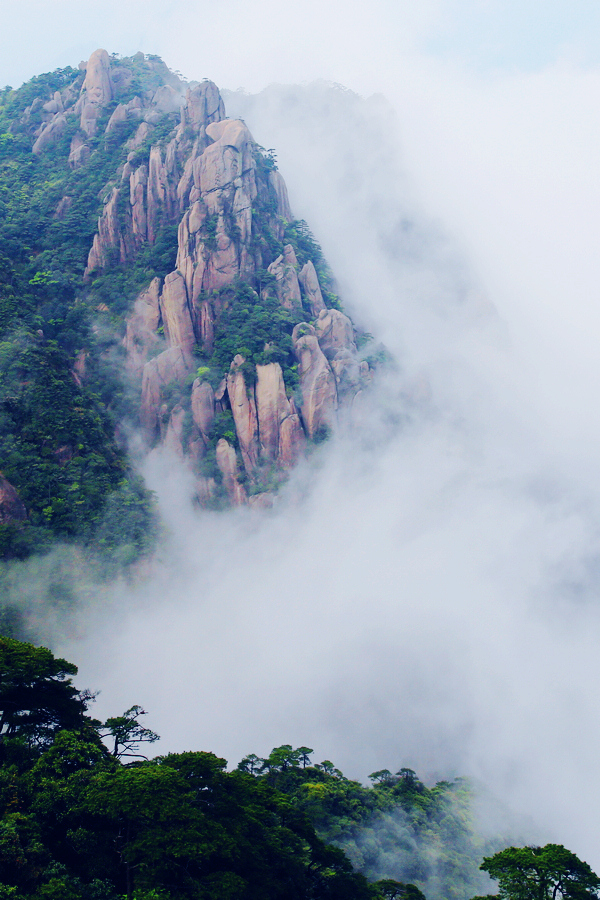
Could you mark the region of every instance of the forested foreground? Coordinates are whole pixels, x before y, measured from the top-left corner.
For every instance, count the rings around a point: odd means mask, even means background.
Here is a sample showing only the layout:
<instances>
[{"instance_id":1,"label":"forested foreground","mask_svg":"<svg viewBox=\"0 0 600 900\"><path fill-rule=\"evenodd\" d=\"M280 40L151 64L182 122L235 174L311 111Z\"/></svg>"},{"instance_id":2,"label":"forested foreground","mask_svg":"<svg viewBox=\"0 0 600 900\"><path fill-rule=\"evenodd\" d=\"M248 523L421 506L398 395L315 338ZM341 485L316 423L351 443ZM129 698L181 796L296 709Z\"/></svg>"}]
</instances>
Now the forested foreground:
<instances>
[{"instance_id":1,"label":"forested foreground","mask_svg":"<svg viewBox=\"0 0 600 900\"><path fill-rule=\"evenodd\" d=\"M45 648L0 637L0 898L55 898L59 900L112 900L118 898L235 900L404 898L471 897L479 885L491 884L478 870L484 850L473 831L468 785L461 781L427 788L411 770L373 772L371 789L346 778L328 761L313 765L310 747L279 746L265 759L250 754L231 772L225 760L207 752L188 752L145 758L158 736L140 721L145 712L138 705L102 723L88 715L93 695L72 685L76 667ZM500 882L500 898L594 897L600 884L592 870L563 848L550 844L545 848L510 848L485 859L482 868Z\"/></svg>"}]
</instances>

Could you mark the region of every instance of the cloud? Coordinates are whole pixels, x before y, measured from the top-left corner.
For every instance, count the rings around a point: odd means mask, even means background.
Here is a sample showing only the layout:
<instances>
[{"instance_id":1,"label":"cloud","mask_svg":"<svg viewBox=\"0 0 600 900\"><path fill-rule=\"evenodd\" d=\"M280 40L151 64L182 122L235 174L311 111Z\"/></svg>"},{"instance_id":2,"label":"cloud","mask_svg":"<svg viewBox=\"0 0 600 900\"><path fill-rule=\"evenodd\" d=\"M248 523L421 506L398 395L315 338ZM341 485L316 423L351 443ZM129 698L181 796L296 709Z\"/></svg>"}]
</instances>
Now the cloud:
<instances>
[{"instance_id":1,"label":"cloud","mask_svg":"<svg viewBox=\"0 0 600 900\"><path fill-rule=\"evenodd\" d=\"M88 615L86 639L63 648L80 665L85 683L102 689L99 708L104 715L139 701L151 712L151 726L164 735L164 749L209 748L235 762L250 751L265 755L278 743L307 744L353 776L407 764L426 776L473 775L597 867L600 863L592 836L598 802L595 751L598 741L598 523L596 297L597 170L593 116L586 111L597 91L597 74L556 68L540 75L486 82L425 65L416 68L410 90L390 88L391 103L318 84L304 89L273 87L257 98L227 95L230 113L243 115L261 144L276 147L295 213L306 218L325 247L353 315L384 340L398 361L398 371L382 376L359 434L341 434L296 475L272 515L195 513L188 500L189 487L175 460L150 459L146 475L159 494L170 532L148 577L107 588Z\"/></svg>"},{"instance_id":2,"label":"cloud","mask_svg":"<svg viewBox=\"0 0 600 900\"><path fill-rule=\"evenodd\" d=\"M209 748L235 762L249 751L264 754L281 743L307 744L354 776L407 764L423 775L473 774L596 867L600 864L593 837L598 801L595 755L598 742L598 524L600 511L598 386L599 191L598 70L561 61L533 72L475 73L451 52L443 59L419 52L420 42L449 6L432 3L413 16L408 5L377 3L351 15L348 6L304 4L283 17L276 4L192 6L195 24L182 34L179 4L155 19L130 6L114 47L113 30L90 18L77 41L133 53L139 40L191 77L209 76L221 84L259 89L271 81L309 80L316 76L348 84L369 99L321 83L307 88L274 87L254 100L241 94L227 96L229 113L244 116L260 144L276 148L296 214L307 219L333 267L354 317L387 343L400 368L378 384L364 429L357 437L341 434L296 475L273 515L195 513L189 502L189 482L173 459L149 460L146 471L171 528L152 567L136 581L91 588L80 640L65 640L61 652L80 664L83 684L102 689L98 714L114 714L138 701L150 710L149 725L164 735L163 749Z\"/></svg>"}]
</instances>

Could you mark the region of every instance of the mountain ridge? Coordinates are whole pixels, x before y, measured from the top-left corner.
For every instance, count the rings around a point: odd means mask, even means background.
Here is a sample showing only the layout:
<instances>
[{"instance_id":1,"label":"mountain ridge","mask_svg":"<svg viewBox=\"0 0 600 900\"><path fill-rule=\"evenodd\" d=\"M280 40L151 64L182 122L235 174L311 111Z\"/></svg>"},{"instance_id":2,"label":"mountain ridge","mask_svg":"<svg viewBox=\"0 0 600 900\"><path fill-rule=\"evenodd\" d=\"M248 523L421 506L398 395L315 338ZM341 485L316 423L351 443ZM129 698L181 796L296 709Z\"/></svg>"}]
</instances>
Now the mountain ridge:
<instances>
[{"instance_id":1,"label":"mountain ridge","mask_svg":"<svg viewBox=\"0 0 600 900\"><path fill-rule=\"evenodd\" d=\"M341 310L331 273L306 223L295 221L273 151L263 151L242 121L228 119L217 87L210 81L185 85L158 58L141 54L123 60L98 49L79 69L59 70L2 95L2 174L14 176L15 150L31 169L32 180L17 186L29 204L43 209L44 232L20 242L15 227L24 214L5 203L2 224L19 245L7 258L10 270L17 260L32 302L25 318L7 278L3 286L6 335L25 325L28 340L46 348L57 337L68 357L74 390L84 390L99 378L100 402L113 425L117 453L130 494L134 483L138 518L145 518L129 550L132 557L142 549L152 507L128 459L126 430L139 429L148 447L163 444L195 470L197 501L202 505L272 506L277 487L310 445L324 440L340 416L350 416L373 377L373 366L356 345L369 341ZM21 432L14 417L9 423L13 444L3 447L1 469L29 512L24 527L11 513L8 493L3 509L7 554L20 554L19 543L28 526L66 536L83 532L70 501L82 484L75 478L41 507L18 465ZM80 443L66 440L51 451L59 468L71 467L81 454ZM48 321L39 313L48 294L62 307L58 335L48 334ZM105 530L100 495L94 507L95 529ZM94 188L102 203L92 232ZM77 311L79 330L62 326ZM32 203L31 181L45 194ZM13 378L16 394L22 395L22 381ZM113 478L112 492L126 489ZM47 450L47 434L37 452ZM54 482L65 481L55 468ZM71 238L77 236L77 259Z\"/></svg>"}]
</instances>

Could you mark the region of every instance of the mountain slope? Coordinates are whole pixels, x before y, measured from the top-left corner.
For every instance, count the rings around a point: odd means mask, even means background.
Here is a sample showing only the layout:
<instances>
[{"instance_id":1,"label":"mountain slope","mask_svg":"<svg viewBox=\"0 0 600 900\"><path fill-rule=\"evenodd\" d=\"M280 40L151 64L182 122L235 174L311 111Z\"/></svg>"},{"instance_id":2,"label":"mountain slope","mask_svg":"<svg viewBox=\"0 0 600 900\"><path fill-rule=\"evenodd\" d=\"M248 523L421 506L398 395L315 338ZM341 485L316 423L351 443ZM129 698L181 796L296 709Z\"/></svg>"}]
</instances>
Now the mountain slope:
<instances>
[{"instance_id":1,"label":"mountain slope","mask_svg":"<svg viewBox=\"0 0 600 900\"><path fill-rule=\"evenodd\" d=\"M155 527L151 501L129 461L129 437L141 432L146 450L161 443L187 462L195 474L197 499L203 505L271 505L274 490L310 444L322 440L371 379L373 370L358 354L356 329L340 309L330 271L306 223L293 220L285 186L272 153L261 149L241 120L228 120L218 90L210 81L185 86L158 58L141 54L121 60L99 49L86 64L38 77L17 91L6 89L0 97L0 299L2 406L0 525L5 555L24 555L55 537L77 538L129 561L150 545Z\"/></svg>"}]
</instances>

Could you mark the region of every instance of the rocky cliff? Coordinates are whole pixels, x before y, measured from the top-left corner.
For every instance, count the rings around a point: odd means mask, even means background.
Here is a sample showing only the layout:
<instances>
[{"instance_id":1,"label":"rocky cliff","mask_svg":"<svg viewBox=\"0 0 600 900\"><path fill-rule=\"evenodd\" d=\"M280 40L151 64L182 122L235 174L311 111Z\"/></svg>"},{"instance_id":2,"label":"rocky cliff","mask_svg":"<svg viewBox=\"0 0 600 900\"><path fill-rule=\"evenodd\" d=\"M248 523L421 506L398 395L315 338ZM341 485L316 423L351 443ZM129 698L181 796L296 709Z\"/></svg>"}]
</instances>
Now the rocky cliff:
<instances>
[{"instance_id":1,"label":"rocky cliff","mask_svg":"<svg viewBox=\"0 0 600 900\"><path fill-rule=\"evenodd\" d=\"M293 219L286 187L272 152L262 150L242 120L228 120L218 88L211 82L185 84L155 57L116 58L99 49L48 97L38 96L21 111L14 133L27 134L39 167L49 160L71 173L63 182L69 186L56 199L53 217L59 223L74 216L79 188L102 165L101 206L76 294L98 320L96 333L118 332L121 357L106 349L132 387L126 418L141 428L147 447L163 444L194 467L200 503L268 505L278 484L310 445L325 438L373 375L368 363L358 356L354 325L341 310L330 271L306 224ZM75 347L71 373L81 386L86 383L86 347Z\"/></svg>"}]
</instances>

